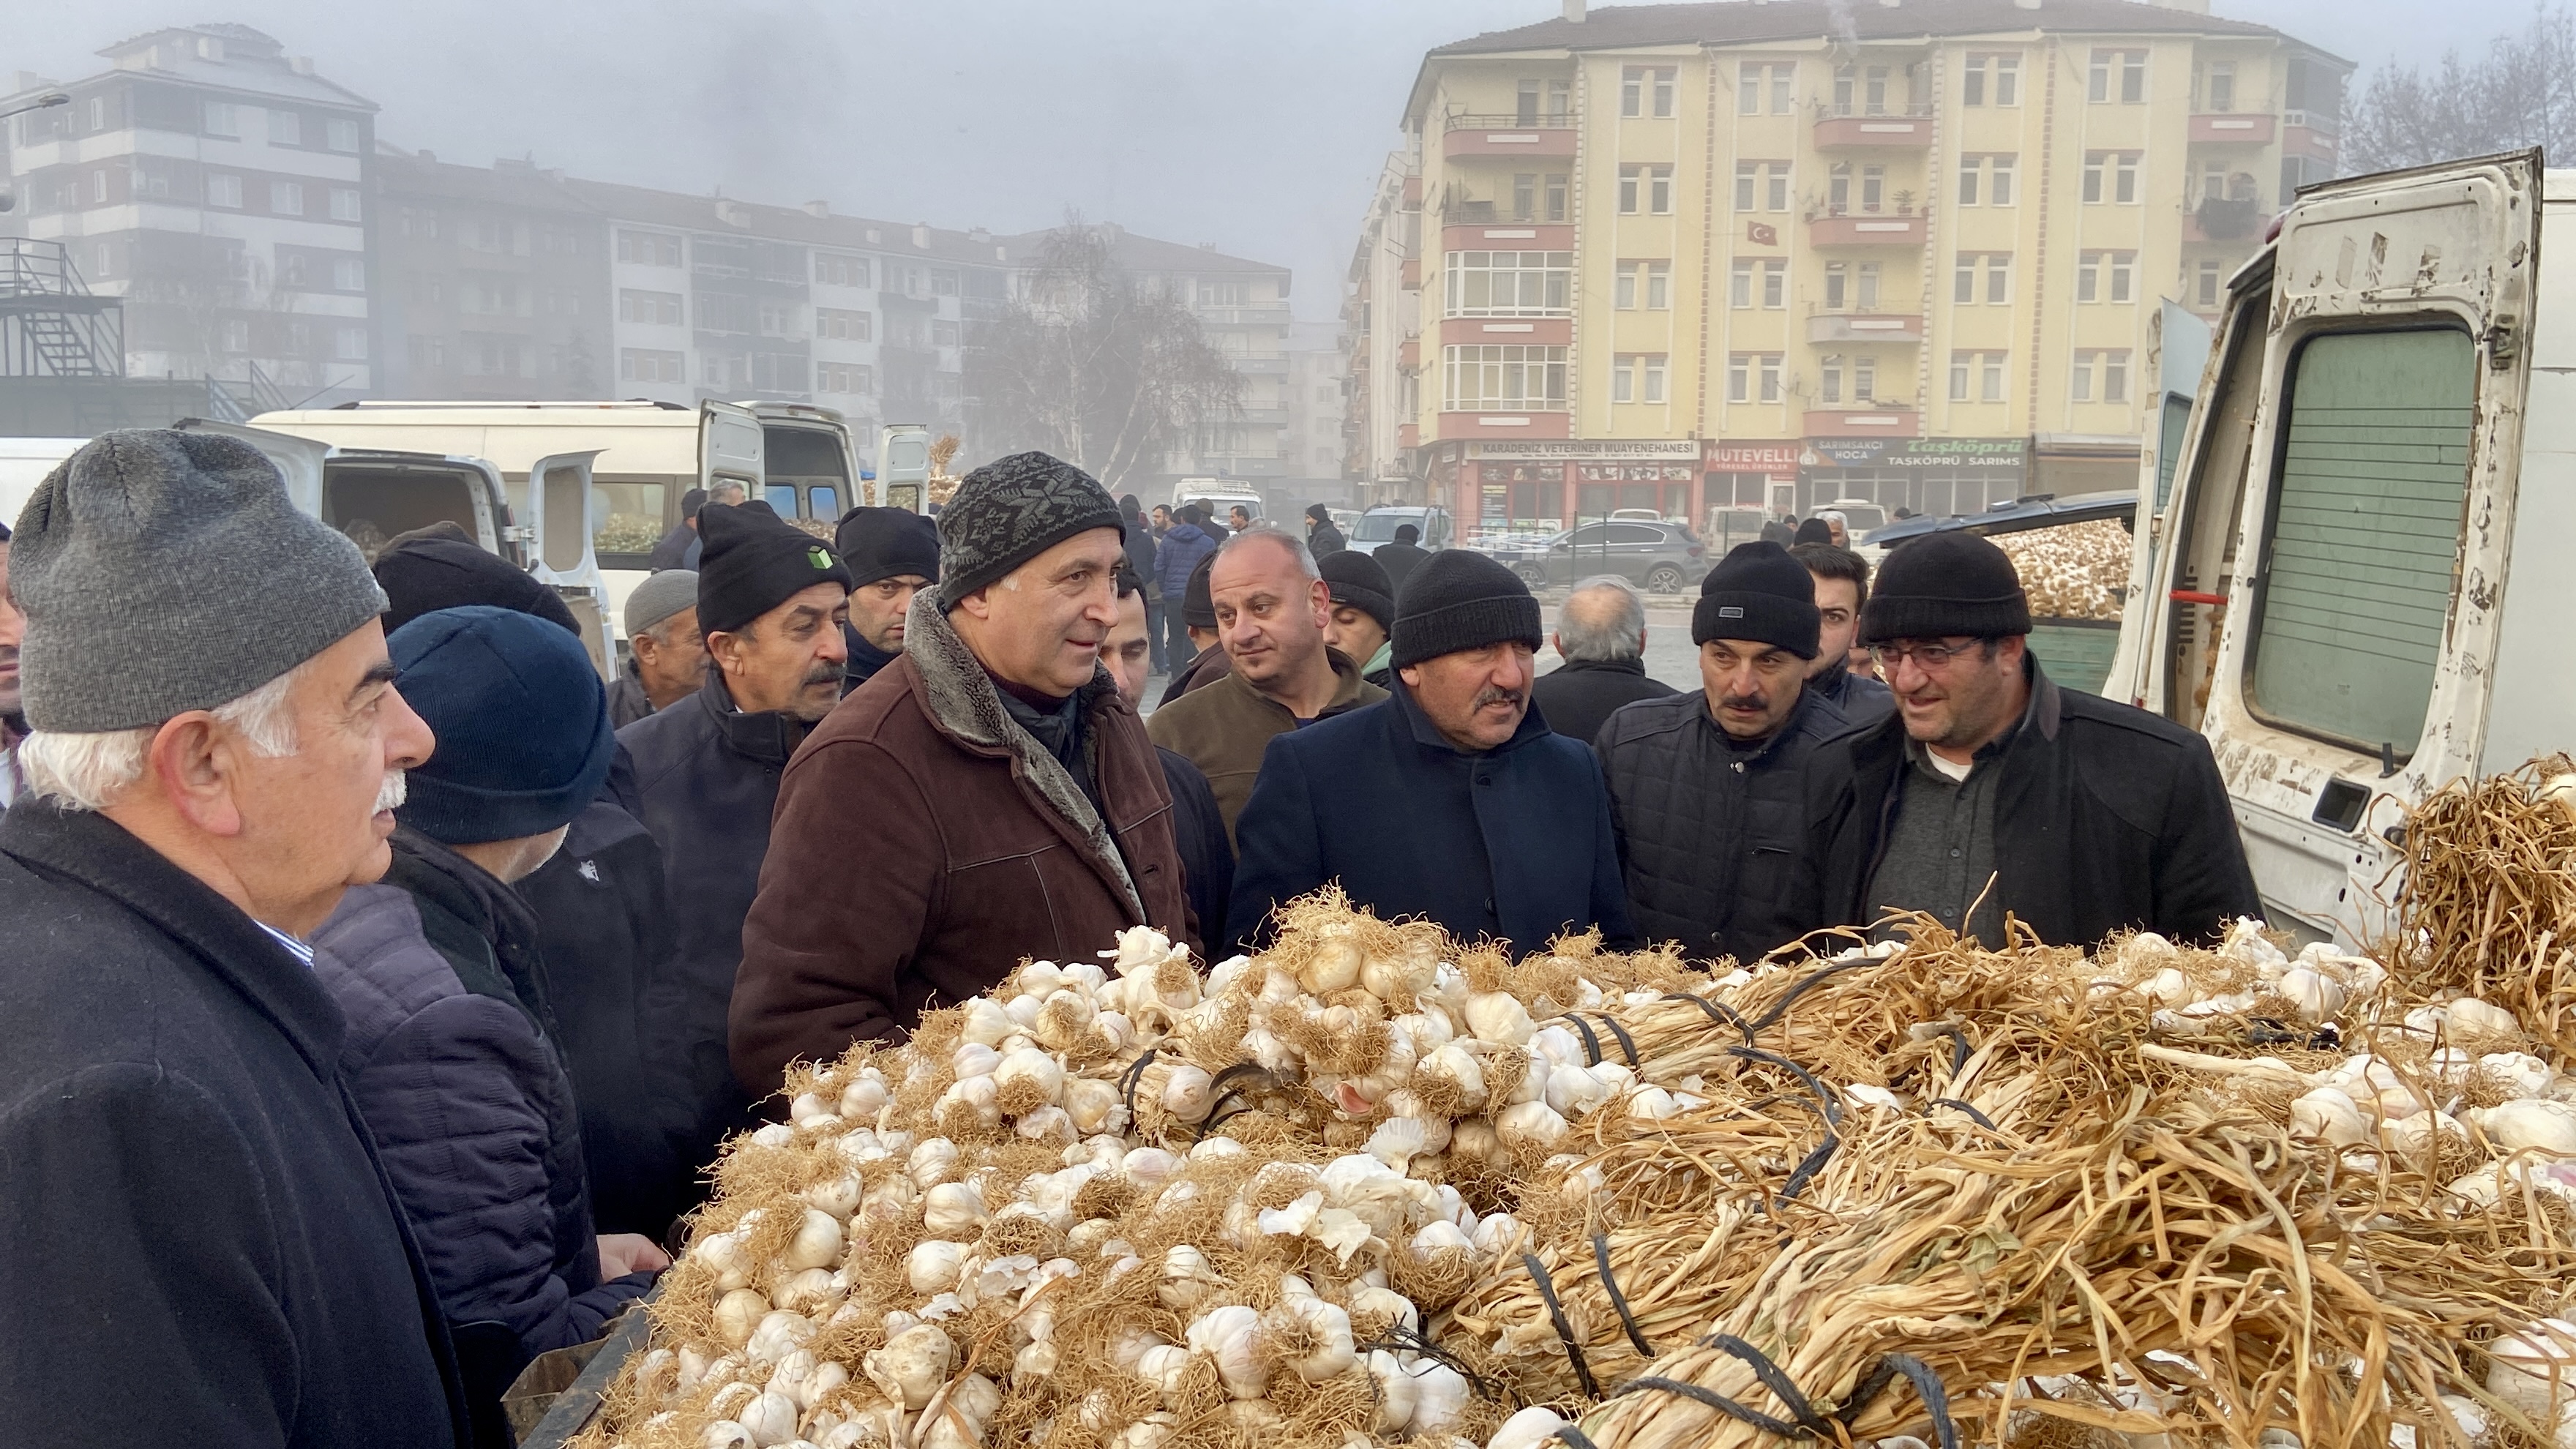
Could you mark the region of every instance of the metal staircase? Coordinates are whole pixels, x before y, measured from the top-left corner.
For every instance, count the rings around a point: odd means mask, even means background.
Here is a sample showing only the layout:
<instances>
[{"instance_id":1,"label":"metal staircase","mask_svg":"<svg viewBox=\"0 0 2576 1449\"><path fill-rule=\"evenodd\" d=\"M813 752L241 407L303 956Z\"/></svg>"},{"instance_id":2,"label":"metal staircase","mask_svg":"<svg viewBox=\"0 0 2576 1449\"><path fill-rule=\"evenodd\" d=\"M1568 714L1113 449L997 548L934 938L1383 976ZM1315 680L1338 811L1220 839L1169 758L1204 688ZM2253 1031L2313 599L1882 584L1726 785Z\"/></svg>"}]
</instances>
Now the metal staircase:
<instances>
[{"instance_id":1,"label":"metal staircase","mask_svg":"<svg viewBox=\"0 0 2576 1449\"><path fill-rule=\"evenodd\" d=\"M0 237L0 377L46 377L121 378L125 372L120 299L91 294L62 243L19 237Z\"/></svg>"}]
</instances>

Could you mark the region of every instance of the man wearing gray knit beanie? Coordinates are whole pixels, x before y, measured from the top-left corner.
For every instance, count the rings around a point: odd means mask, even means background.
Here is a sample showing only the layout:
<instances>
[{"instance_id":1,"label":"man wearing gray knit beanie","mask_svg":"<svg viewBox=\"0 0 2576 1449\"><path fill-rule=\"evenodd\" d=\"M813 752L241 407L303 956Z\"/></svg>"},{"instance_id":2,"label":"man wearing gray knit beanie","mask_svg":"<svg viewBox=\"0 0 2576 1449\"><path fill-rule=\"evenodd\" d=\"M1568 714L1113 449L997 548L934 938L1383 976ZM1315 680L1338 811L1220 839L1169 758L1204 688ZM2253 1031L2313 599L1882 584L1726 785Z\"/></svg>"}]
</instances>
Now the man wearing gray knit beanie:
<instances>
[{"instance_id":1,"label":"man wearing gray knit beanie","mask_svg":"<svg viewBox=\"0 0 2576 1449\"><path fill-rule=\"evenodd\" d=\"M1121 929L1147 924L1195 945L1161 762L1099 655L1119 616L1115 577L1125 560L1122 517L1110 495L1080 467L1029 451L969 471L940 517L939 585L914 594L899 657L838 704L788 765L780 784L762 889L742 929L743 953L730 1009L733 1069L755 1096L777 1091L786 1062L835 1058L857 1038L899 1038L928 1006L979 994L1020 958L1074 959Z\"/></svg>"},{"instance_id":2,"label":"man wearing gray knit beanie","mask_svg":"<svg viewBox=\"0 0 2576 1449\"><path fill-rule=\"evenodd\" d=\"M0 1056L0 1214L13 1228L0 1252L0 1338L13 1346L0 1378L0 1424L36 1424L64 1441L375 1443L449 1449L461 1402L429 1284L339 1072L345 1018L315 975L305 940L350 887L383 875L403 771L430 756L432 735L400 697L378 616L387 603L355 544L292 506L276 467L244 442L180 431L126 431L93 440L40 484L13 531L10 588L28 620L20 667L30 735L21 752L31 795L0 819L0 1009L12 1046ZM118 1366L137 1354L188 1367L138 1396ZM157 1304L149 1314L100 1314L104 1302Z\"/></svg>"}]
</instances>

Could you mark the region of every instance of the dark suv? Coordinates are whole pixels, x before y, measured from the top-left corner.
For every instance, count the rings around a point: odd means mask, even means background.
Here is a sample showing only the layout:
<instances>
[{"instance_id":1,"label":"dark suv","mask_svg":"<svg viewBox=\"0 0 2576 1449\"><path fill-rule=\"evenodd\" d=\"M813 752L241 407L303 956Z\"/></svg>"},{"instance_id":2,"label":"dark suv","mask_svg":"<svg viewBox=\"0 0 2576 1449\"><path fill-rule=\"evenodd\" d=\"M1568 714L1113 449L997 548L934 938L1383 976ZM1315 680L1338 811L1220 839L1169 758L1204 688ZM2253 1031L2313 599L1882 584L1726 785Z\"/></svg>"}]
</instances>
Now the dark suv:
<instances>
[{"instance_id":1,"label":"dark suv","mask_svg":"<svg viewBox=\"0 0 2576 1449\"><path fill-rule=\"evenodd\" d=\"M1616 573L1652 593L1675 593L1696 585L1712 566L1702 541L1686 527L1672 523L1621 520L1582 524L1535 546L1488 549L1492 557L1510 566L1532 585L1566 584L1597 575Z\"/></svg>"}]
</instances>

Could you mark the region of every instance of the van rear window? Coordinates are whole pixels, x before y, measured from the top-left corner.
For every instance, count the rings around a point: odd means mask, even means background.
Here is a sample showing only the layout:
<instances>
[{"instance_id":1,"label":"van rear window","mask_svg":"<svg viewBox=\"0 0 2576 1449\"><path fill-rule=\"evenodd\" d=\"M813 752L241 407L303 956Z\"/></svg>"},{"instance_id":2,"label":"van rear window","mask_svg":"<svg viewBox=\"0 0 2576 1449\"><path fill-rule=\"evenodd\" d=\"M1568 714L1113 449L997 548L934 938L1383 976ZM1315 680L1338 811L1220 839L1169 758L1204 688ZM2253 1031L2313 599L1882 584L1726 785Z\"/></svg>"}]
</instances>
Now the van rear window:
<instances>
[{"instance_id":1,"label":"van rear window","mask_svg":"<svg viewBox=\"0 0 2576 1449\"><path fill-rule=\"evenodd\" d=\"M2325 335L2304 343L2291 364L2286 422L2272 496L2247 691L2251 706L2268 722L2402 760L2414 753L2429 709L2462 530L2475 393L2475 349L2464 331L2426 329Z\"/></svg>"}]
</instances>

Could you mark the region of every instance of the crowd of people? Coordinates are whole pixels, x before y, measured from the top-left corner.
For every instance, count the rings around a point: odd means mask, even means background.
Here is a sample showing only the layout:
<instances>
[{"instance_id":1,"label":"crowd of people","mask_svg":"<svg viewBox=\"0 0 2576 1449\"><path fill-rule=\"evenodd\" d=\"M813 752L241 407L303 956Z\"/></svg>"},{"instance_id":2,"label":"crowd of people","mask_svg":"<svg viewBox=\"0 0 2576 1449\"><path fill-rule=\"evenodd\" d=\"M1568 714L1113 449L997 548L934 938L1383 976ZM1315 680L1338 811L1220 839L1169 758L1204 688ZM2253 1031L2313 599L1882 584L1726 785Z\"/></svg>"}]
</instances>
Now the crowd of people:
<instances>
[{"instance_id":1,"label":"crowd of people","mask_svg":"<svg viewBox=\"0 0 2576 1449\"><path fill-rule=\"evenodd\" d=\"M560 596L448 526L396 537L376 559L292 505L274 468L246 445L206 433L122 432L95 440L44 482L0 550L0 921L0 997L16 1046L0 1064L0 1193L18 1230L0 1254L0 1421L27 1442L506 1445L500 1394L535 1355L586 1340L655 1280L722 1139L771 1115L788 1066L904 1035L924 1011L983 992L1021 959L1086 960L1125 927L1151 925L1215 958L1262 944L1279 905L1336 883L1359 905L1534 952L1567 931L1747 961L1830 926L1866 933L1909 911L1999 944L2007 913L2051 942L2088 942L2125 926L2199 939L2260 908L2209 748L2195 733L2052 682L2026 647L2030 612L2009 559L1966 533L1928 535L1871 572L1837 541L1745 543L1710 571L1691 612L1696 688L1647 677L1643 600L1615 577L1573 586L1553 623L1515 572L1471 550L1351 549L1320 508L1303 531L1117 499L1075 465L1027 452L970 471L938 518L859 507L825 544L754 501L696 495L622 614L633 656L605 688ZM108 1393L148 1363L154 1393Z\"/></svg>"}]
</instances>

